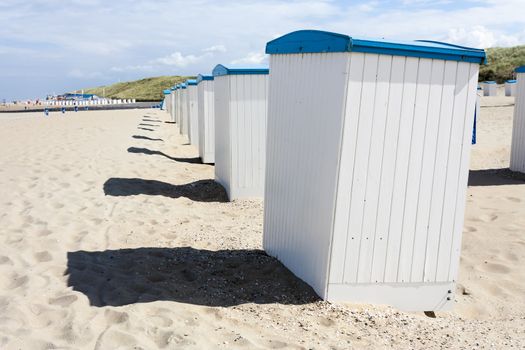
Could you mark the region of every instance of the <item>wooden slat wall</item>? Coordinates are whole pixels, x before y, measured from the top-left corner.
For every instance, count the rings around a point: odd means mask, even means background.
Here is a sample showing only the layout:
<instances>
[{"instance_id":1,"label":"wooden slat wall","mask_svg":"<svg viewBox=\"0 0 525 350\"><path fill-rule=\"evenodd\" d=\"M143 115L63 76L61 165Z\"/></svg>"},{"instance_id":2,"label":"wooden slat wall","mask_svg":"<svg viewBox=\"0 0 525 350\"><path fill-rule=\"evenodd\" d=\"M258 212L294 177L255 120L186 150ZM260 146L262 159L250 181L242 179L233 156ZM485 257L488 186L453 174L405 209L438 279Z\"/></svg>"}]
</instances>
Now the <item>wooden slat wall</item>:
<instances>
[{"instance_id":1,"label":"wooden slat wall","mask_svg":"<svg viewBox=\"0 0 525 350\"><path fill-rule=\"evenodd\" d=\"M198 121L198 106L197 85L190 85L187 89L188 128L188 134L190 143L198 148L199 148L199 136L198 132L199 128Z\"/></svg>"},{"instance_id":2,"label":"wooden slat wall","mask_svg":"<svg viewBox=\"0 0 525 350\"><path fill-rule=\"evenodd\" d=\"M204 163L214 163L215 134L214 99L214 81L203 80L198 85L198 108L199 130L199 155Z\"/></svg>"},{"instance_id":3,"label":"wooden slat wall","mask_svg":"<svg viewBox=\"0 0 525 350\"><path fill-rule=\"evenodd\" d=\"M185 89L181 89L180 108L180 134L183 135L188 135L189 128L188 125L189 124L188 105L187 101L188 97L188 90L187 88Z\"/></svg>"},{"instance_id":4,"label":"wooden slat wall","mask_svg":"<svg viewBox=\"0 0 525 350\"><path fill-rule=\"evenodd\" d=\"M230 128L230 111L231 107L230 96L230 82L228 76L215 77L214 84L215 127L215 180L221 184L226 190L230 195L231 169L231 151Z\"/></svg>"},{"instance_id":5,"label":"wooden slat wall","mask_svg":"<svg viewBox=\"0 0 525 350\"><path fill-rule=\"evenodd\" d=\"M515 102L514 113L513 128L511 152L510 167L511 170L525 173L525 73L517 73L517 82Z\"/></svg>"},{"instance_id":6,"label":"wooden slat wall","mask_svg":"<svg viewBox=\"0 0 525 350\"><path fill-rule=\"evenodd\" d=\"M269 98L266 178L263 245L267 252L281 261L295 274L313 287L322 298L326 295L330 237L333 223L339 154L343 121L348 53L327 53L326 54L270 55L270 87Z\"/></svg>"},{"instance_id":7,"label":"wooden slat wall","mask_svg":"<svg viewBox=\"0 0 525 350\"><path fill-rule=\"evenodd\" d=\"M230 199L245 197L263 197L265 168L267 103L268 83L268 75L230 75L230 98L231 103L230 116L231 166L231 188Z\"/></svg>"},{"instance_id":8,"label":"wooden slat wall","mask_svg":"<svg viewBox=\"0 0 525 350\"><path fill-rule=\"evenodd\" d=\"M469 63L360 53L351 53L348 80L348 98L341 157L330 280L333 284L447 282L455 280L459 258L471 137L476 95L478 65Z\"/></svg>"}]
</instances>

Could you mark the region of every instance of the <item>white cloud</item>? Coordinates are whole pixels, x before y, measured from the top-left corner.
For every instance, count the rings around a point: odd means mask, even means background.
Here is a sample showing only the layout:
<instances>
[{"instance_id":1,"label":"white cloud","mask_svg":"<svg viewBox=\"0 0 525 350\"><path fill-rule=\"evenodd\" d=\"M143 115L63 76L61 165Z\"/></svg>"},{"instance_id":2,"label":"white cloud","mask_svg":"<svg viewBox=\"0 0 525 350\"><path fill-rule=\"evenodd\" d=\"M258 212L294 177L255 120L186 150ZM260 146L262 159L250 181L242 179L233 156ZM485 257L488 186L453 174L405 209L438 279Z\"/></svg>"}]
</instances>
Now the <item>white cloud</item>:
<instances>
[{"instance_id":1,"label":"white cloud","mask_svg":"<svg viewBox=\"0 0 525 350\"><path fill-rule=\"evenodd\" d=\"M180 52L175 52L167 56L159 58L153 61L153 62L165 65L179 67L183 68L187 66L198 62L203 59L204 55L198 56L190 54L191 55L184 55Z\"/></svg>"},{"instance_id":2,"label":"white cloud","mask_svg":"<svg viewBox=\"0 0 525 350\"><path fill-rule=\"evenodd\" d=\"M250 52L244 57L231 61L231 64L236 65L244 64L251 65L259 65L266 62L268 58L267 55L261 52Z\"/></svg>"},{"instance_id":3,"label":"white cloud","mask_svg":"<svg viewBox=\"0 0 525 350\"><path fill-rule=\"evenodd\" d=\"M79 79L98 79L104 77L102 76L104 75L99 72L95 72L87 71L79 69L74 69L70 71L69 71L67 75L69 77Z\"/></svg>"},{"instance_id":4,"label":"white cloud","mask_svg":"<svg viewBox=\"0 0 525 350\"><path fill-rule=\"evenodd\" d=\"M227 50L225 46L223 45L215 45L204 49L203 51L205 52L212 53L225 53Z\"/></svg>"},{"instance_id":5,"label":"white cloud","mask_svg":"<svg viewBox=\"0 0 525 350\"><path fill-rule=\"evenodd\" d=\"M155 67L151 65L128 65L124 66L120 66L122 67L116 66L112 67L110 70L114 72L121 72L132 71L143 72L152 71L156 68Z\"/></svg>"},{"instance_id":6,"label":"white cloud","mask_svg":"<svg viewBox=\"0 0 525 350\"><path fill-rule=\"evenodd\" d=\"M517 36L506 35L494 32L489 30L483 26L478 25L468 29L462 27L450 29L448 36L447 41L451 43L473 47L483 48L487 48L499 46L514 46L520 44L520 38Z\"/></svg>"}]
</instances>

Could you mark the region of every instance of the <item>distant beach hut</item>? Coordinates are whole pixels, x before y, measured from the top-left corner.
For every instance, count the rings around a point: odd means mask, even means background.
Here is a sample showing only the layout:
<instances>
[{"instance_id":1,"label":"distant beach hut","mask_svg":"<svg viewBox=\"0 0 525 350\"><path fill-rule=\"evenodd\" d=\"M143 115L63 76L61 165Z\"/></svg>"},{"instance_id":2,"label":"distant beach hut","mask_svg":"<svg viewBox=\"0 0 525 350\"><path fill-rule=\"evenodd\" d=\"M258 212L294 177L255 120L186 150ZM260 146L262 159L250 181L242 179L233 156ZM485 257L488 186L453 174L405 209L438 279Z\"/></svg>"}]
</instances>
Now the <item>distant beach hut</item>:
<instances>
[{"instance_id":1,"label":"distant beach hut","mask_svg":"<svg viewBox=\"0 0 525 350\"><path fill-rule=\"evenodd\" d=\"M231 69L222 65L218 65L213 69L214 85L215 128L215 180L225 187L230 200L245 197L263 197L264 189L264 181L266 133L268 79L269 69Z\"/></svg>"},{"instance_id":2,"label":"distant beach hut","mask_svg":"<svg viewBox=\"0 0 525 350\"><path fill-rule=\"evenodd\" d=\"M404 42L362 39L321 31L297 31L267 43L266 53L270 55L270 79L267 132L266 184L264 202L264 249L311 286L324 300L387 304L406 310L428 311L445 309L453 305L460 252L479 64L485 60L485 51L428 41Z\"/></svg>"},{"instance_id":3,"label":"distant beach hut","mask_svg":"<svg viewBox=\"0 0 525 350\"><path fill-rule=\"evenodd\" d=\"M180 128L180 101L181 89L180 84L178 84L174 87L176 88L175 93L175 104L176 106L174 110L175 117L175 121L179 126Z\"/></svg>"},{"instance_id":4,"label":"distant beach hut","mask_svg":"<svg viewBox=\"0 0 525 350\"><path fill-rule=\"evenodd\" d=\"M525 66L521 66L515 70L517 75L516 92L514 111L513 128L511 150L510 169L518 172L525 173Z\"/></svg>"},{"instance_id":5,"label":"distant beach hut","mask_svg":"<svg viewBox=\"0 0 525 350\"><path fill-rule=\"evenodd\" d=\"M176 104L175 96L176 94L176 87L174 86L170 88L171 93L170 96L170 109L169 111L171 120L170 118L171 123L172 122L175 122L175 111L177 107Z\"/></svg>"},{"instance_id":6,"label":"distant beach hut","mask_svg":"<svg viewBox=\"0 0 525 350\"><path fill-rule=\"evenodd\" d=\"M214 125L215 120L214 107L214 80L213 76L205 75L200 75L197 77L198 91L198 110L199 132L199 155L203 163L214 163L215 135Z\"/></svg>"},{"instance_id":7,"label":"distant beach hut","mask_svg":"<svg viewBox=\"0 0 525 350\"><path fill-rule=\"evenodd\" d=\"M185 83L182 83L180 86L181 91L180 92L180 105L179 103L180 119L179 130L181 135L188 135L188 115L187 92L187 87Z\"/></svg>"},{"instance_id":8,"label":"distant beach hut","mask_svg":"<svg viewBox=\"0 0 525 350\"><path fill-rule=\"evenodd\" d=\"M169 108L171 91L170 89L166 89L164 90L163 91L164 98L163 102L162 107L161 109L166 111L169 113L170 106Z\"/></svg>"},{"instance_id":9,"label":"distant beach hut","mask_svg":"<svg viewBox=\"0 0 525 350\"><path fill-rule=\"evenodd\" d=\"M516 96L517 80L507 80L505 83L505 96Z\"/></svg>"},{"instance_id":10,"label":"distant beach hut","mask_svg":"<svg viewBox=\"0 0 525 350\"><path fill-rule=\"evenodd\" d=\"M496 96L497 94L497 83L494 81L486 81L482 83L482 84L484 95L485 96Z\"/></svg>"},{"instance_id":11,"label":"distant beach hut","mask_svg":"<svg viewBox=\"0 0 525 350\"><path fill-rule=\"evenodd\" d=\"M187 89L187 96L186 103L187 101L188 121L188 135L190 144L195 145L198 149L199 145L198 120L198 101L197 80L191 79L186 81Z\"/></svg>"}]
</instances>

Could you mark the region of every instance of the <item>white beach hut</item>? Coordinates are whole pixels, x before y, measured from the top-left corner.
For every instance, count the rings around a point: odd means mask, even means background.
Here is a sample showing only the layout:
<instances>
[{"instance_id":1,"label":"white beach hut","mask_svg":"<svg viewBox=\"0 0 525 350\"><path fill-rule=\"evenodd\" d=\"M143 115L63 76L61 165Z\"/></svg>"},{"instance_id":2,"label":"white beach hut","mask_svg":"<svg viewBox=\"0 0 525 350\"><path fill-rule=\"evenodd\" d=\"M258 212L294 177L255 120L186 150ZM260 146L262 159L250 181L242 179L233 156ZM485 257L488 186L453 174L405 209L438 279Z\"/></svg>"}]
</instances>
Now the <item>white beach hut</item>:
<instances>
[{"instance_id":1,"label":"white beach hut","mask_svg":"<svg viewBox=\"0 0 525 350\"><path fill-rule=\"evenodd\" d=\"M163 104L163 109L167 112L169 113L170 109L170 106L169 106L171 98L170 99L171 90L167 89L163 90L164 99Z\"/></svg>"},{"instance_id":2,"label":"white beach hut","mask_svg":"<svg viewBox=\"0 0 525 350\"><path fill-rule=\"evenodd\" d=\"M188 113L187 94L187 87L185 83L184 83L180 85L180 100L179 107L180 119L179 130L181 135L188 135Z\"/></svg>"},{"instance_id":3,"label":"white beach hut","mask_svg":"<svg viewBox=\"0 0 525 350\"><path fill-rule=\"evenodd\" d=\"M218 64L213 70L214 82L215 136L215 178L226 190L230 200L245 197L263 197L264 187L265 154L268 81L268 69L231 69Z\"/></svg>"},{"instance_id":4,"label":"white beach hut","mask_svg":"<svg viewBox=\"0 0 525 350\"><path fill-rule=\"evenodd\" d=\"M175 97L176 95L176 87L174 86L170 88L171 92L170 97L170 120L171 122L175 122L175 113L177 106Z\"/></svg>"},{"instance_id":5,"label":"white beach hut","mask_svg":"<svg viewBox=\"0 0 525 350\"><path fill-rule=\"evenodd\" d=\"M494 81L486 81L482 83L482 84L484 95L485 96L496 96L497 94L497 83Z\"/></svg>"},{"instance_id":6,"label":"white beach hut","mask_svg":"<svg viewBox=\"0 0 525 350\"><path fill-rule=\"evenodd\" d=\"M175 121L179 126L180 128L180 99L181 89L180 84L178 84L176 85L175 96L175 102L176 108L174 109Z\"/></svg>"},{"instance_id":7,"label":"white beach hut","mask_svg":"<svg viewBox=\"0 0 525 350\"><path fill-rule=\"evenodd\" d=\"M525 173L525 65L516 69L515 71L517 75L516 92L515 104L514 109L513 128L511 150L510 169L518 172Z\"/></svg>"},{"instance_id":8,"label":"white beach hut","mask_svg":"<svg viewBox=\"0 0 525 350\"><path fill-rule=\"evenodd\" d=\"M268 109L266 175L263 245L268 254L275 257L307 283L325 300L388 304L407 310L439 310L452 306L458 269L479 64L485 60L485 51L426 41L398 42L383 40L362 40L339 34L317 31L297 31L267 43L266 51L270 56L270 81Z\"/></svg>"},{"instance_id":9,"label":"white beach hut","mask_svg":"<svg viewBox=\"0 0 525 350\"><path fill-rule=\"evenodd\" d=\"M507 80L505 83L505 96L516 96L517 80Z\"/></svg>"},{"instance_id":10,"label":"white beach hut","mask_svg":"<svg viewBox=\"0 0 525 350\"><path fill-rule=\"evenodd\" d=\"M191 79L186 81L187 89L187 98L186 98L188 117L188 136L190 144L199 147L199 140L198 117L198 95L197 80Z\"/></svg>"},{"instance_id":11,"label":"white beach hut","mask_svg":"<svg viewBox=\"0 0 525 350\"><path fill-rule=\"evenodd\" d=\"M215 162L214 157L215 142L214 127L215 122L214 107L214 80L213 76L205 75L200 75L197 77L198 91L198 111L199 133L199 155L203 163L208 163L210 164Z\"/></svg>"}]
</instances>

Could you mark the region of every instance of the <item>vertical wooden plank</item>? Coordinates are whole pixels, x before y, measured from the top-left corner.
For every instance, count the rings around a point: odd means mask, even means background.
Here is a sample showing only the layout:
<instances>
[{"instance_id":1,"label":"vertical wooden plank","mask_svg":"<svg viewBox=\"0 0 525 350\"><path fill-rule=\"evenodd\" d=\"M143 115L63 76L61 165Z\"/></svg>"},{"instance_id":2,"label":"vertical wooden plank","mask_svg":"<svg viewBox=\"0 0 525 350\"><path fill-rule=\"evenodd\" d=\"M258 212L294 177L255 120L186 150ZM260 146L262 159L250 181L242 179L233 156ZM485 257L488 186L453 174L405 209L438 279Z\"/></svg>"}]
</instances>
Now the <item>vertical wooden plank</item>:
<instances>
[{"instance_id":1,"label":"vertical wooden plank","mask_svg":"<svg viewBox=\"0 0 525 350\"><path fill-rule=\"evenodd\" d=\"M414 241L416 236L425 232L415 232L415 226L418 207L419 185L421 175L423 150L425 138L425 130L428 114L429 97L432 68L432 59L421 59L419 62L415 104L413 114L411 142L410 146L409 155L408 171L406 179L406 188L404 204L401 241L399 253L399 263L397 280L403 282L407 282L411 280L412 260L413 255Z\"/></svg>"},{"instance_id":2,"label":"vertical wooden plank","mask_svg":"<svg viewBox=\"0 0 525 350\"><path fill-rule=\"evenodd\" d=\"M428 234L428 224L432 190L432 183L435 172L434 168L436 153L443 86L445 67L445 61L441 60L434 60L432 64L432 69L430 87L428 102L428 113L424 135L424 143L422 151L422 156L421 175L418 188L419 195L417 201L417 214L415 226L415 237L414 242L411 275L410 282L423 282L425 257Z\"/></svg>"},{"instance_id":3,"label":"vertical wooden plank","mask_svg":"<svg viewBox=\"0 0 525 350\"><path fill-rule=\"evenodd\" d=\"M377 221L374 234L375 240L371 273L371 282L383 282L386 262L392 195L393 191L395 166L401 110L401 104L403 92L405 69L406 57L394 56L392 59L392 63L388 101L386 123L383 140L383 147L381 160L380 181L379 197L377 205Z\"/></svg>"},{"instance_id":4,"label":"vertical wooden plank","mask_svg":"<svg viewBox=\"0 0 525 350\"><path fill-rule=\"evenodd\" d=\"M413 117L418 74L419 58L407 57L406 61L403 92L401 108L400 125L399 129L395 171L394 174L394 188L392 198L392 206L391 210L389 236L384 282L397 282L397 276L402 230L404 202L406 191L409 158Z\"/></svg>"},{"instance_id":5,"label":"vertical wooden plank","mask_svg":"<svg viewBox=\"0 0 525 350\"><path fill-rule=\"evenodd\" d=\"M445 174L447 167L449 144L452 124L453 110L455 97L456 75L458 66L458 62L452 61L446 61L445 66L438 132L437 141L430 207L425 258L424 278L425 282L436 282L436 268L441 229L441 219L443 208L446 178Z\"/></svg>"},{"instance_id":6,"label":"vertical wooden plank","mask_svg":"<svg viewBox=\"0 0 525 350\"><path fill-rule=\"evenodd\" d=\"M378 71L378 65L379 55L375 54L365 54L364 69L362 84L360 107L358 114L357 137L355 146L352 184L350 202L348 228L348 234L356 239L351 239L347 241L344 281L346 283L355 283L357 278L361 241L369 237L363 237L362 226L365 198L368 160L375 102L376 82Z\"/></svg>"},{"instance_id":7,"label":"vertical wooden plank","mask_svg":"<svg viewBox=\"0 0 525 350\"><path fill-rule=\"evenodd\" d=\"M450 249L452 242L454 231L454 213L456 209L456 200L458 188L458 179L460 171L461 157L461 152L465 123L466 100L467 100L470 76L470 64L465 62L459 62L458 66L452 123L452 127L450 135L450 141L446 174L445 191L445 195L443 201L443 213L441 219L441 231L439 245L436 278L438 282L443 281L447 281L450 267Z\"/></svg>"},{"instance_id":8,"label":"vertical wooden plank","mask_svg":"<svg viewBox=\"0 0 525 350\"><path fill-rule=\"evenodd\" d=\"M341 88L346 82L346 63L350 53L330 53L324 54L285 55L290 57L280 59L279 55L272 55L267 130L268 139L267 146L266 196L265 200L264 247L270 255L275 256L298 276L309 283L321 296L325 296L331 231L333 220L333 208L335 204L336 174L339 155L337 149L341 140L343 104L345 96Z\"/></svg>"},{"instance_id":9,"label":"vertical wooden plank","mask_svg":"<svg viewBox=\"0 0 525 350\"><path fill-rule=\"evenodd\" d=\"M382 154L384 149L384 137L388 107L388 99L390 87L390 83L392 60L392 56L384 55L379 55L373 112L371 118L371 129L368 138L367 166L365 174L366 179L363 215L361 229L361 245L359 249L359 258L357 276L357 282L362 283L370 283L374 246L376 237L375 232L377 220L377 212L380 183ZM369 116L362 114L360 118L368 118ZM358 150L359 153L365 150Z\"/></svg>"},{"instance_id":10,"label":"vertical wooden plank","mask_svg":"<svg viewBox=\"0 0 525 350\"><path fill-rule=\"evenodd\" d=\"M517 82L515 102L513 121L513 125L511 149L510 169L514 171L525 172L525 73L517 73Z\"/></svg>"},{"instance_id":11,"label":"vertical wooden plank","mask_svg":"<svg viewBox=\"0 0 525 350\"><path fill-rule=\"evenodd\" d=\"M357 137L358 122L365 56L363 53L351 53L346 84L347 84L347 90L345 98L346 102L344 114L343 136L340 148L339 173L337 196L337 200L335 208L335 216L332 243L332 260L330 272L330 283L342 283L344 278L345 262L347 254L346 249L349 240L357 238L348 235L348 225L350 210L351 191L352 187L353 168L355 153L355 145Z\"/></svg>"},{"instance_id":12,"label":"vertical wooden plank","mask_svg":"<svg viewBox=\"0 0 525 350\"><path fill-rule=\"evenodd\" d=\"M445 189L441 222L441 229L437 261L436 281L447 281L450 265L450 251L452 242L454 227L454 216L456 200L458 188L458 180L461 157L461 149L463 141L463 134L464 130L466 105L469 83L470 64L465 62L459 62L456 83L454 106L452 120L452 126L450 135L448 161L447 163Z\"/></svg>"},{"instance_id":13,"label":"vertical wooden plank","mask_svg":"<svg viewBox=\"0 0 525 350\"><path fill-rule=\"evenodd\" d=\"M452 245L450 249L450 255L449 259L450 263L447 280L452 281L457 280L461 247L461 241L463 228L467 188L470 160L470 155L474 117L476 107L478 74L479 68L478 64L470 64L469 69L468 86L464 119L464 127L460 157L460 164L454 216L454 223L452 235Z\"/></svg>"}]
</instances>

